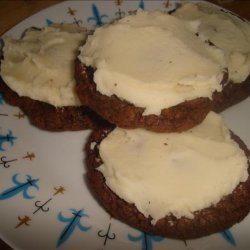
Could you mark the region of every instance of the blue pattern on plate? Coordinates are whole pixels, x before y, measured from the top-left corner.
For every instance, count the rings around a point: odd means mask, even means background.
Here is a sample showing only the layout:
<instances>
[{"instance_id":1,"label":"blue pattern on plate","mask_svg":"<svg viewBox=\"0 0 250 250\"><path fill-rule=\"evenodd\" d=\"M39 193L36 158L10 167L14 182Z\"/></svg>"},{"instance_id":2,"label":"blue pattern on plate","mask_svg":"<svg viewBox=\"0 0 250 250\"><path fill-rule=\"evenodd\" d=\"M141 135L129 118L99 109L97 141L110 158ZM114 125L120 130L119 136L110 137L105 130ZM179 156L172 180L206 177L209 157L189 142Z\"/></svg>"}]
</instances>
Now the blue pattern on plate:
<instances>
[{"instance_id":1,"label":"blue pattern on plate","mask_svg":"<svg viewBox=\"0 0 250 250\"><path fill-rule=\"evenodd\" d=\"M0 93L0 105L3 105L4 103L4 98L2 93Z\"/></svg>"},{"instance_id":2,"label":"blue pattern on plate","mask_svg":"<svg viewBox=\"0 0 250 250\"><path fill-rule=\"evenodd\" d=\"M105 23L102 21L104 18L108 18L108 15L104 14L105 15L101 15L96 4L92 4L92 12L93 16L92 16L88 18L87 17L87 22L95 21L94 22L96 27L97 26L101 26Z\"/></svg>"},{"instance_id":3,"label":"blue pattern on plate","mask_svg":"<svg viewBox=\"0 0 250 250\"><path fill-rule=\"evenodd\" d=\"M139 0L139 8L144 10L145 8L144 0Z\"/></svg>"},{"instance_id":4,"label":"blue pattern on plate","mask_svg":"<svg viewBox=\"0 0 250 250\"><path fill-rule=\"evenodd\" d=\"M141 250L153 250L153 242L159 242L163 240L164 239L163 237L150 235L142 232L139 236L133 236L129 234L128 235L128 239L131 241L135 242L140 241L141 243Z\"/></svg>"},{"instance_id":5,"label":"blue pattern on plate","mask_svg":"<svg viewBox=\"0 0 250 250\"><path fill-rule=\"evenodd\" d=\"M12 131L10 129L7 134L4 134L6 135L0 133L0 151L5 151L3 147L3 143L8 142L12 147L14 144L14 140L15 140L18 138L14 136Z\"/></svg>"},{"instance_id":6,"label":"blue pattern on plate","mask_svg":"<svg viewBox=\"0 0 250 250\"><path fill-rule=\"evenodd\" d=\"M57 247L58 247L64 243L71 235L77 227L82 231L87 231L92 227L86 227L82 225L81 225L80 221L82 217L90 217L86 214L85 214L83 209L78 210L78 211L75 209L70 209L71 212L72 210L72 216L68 218L64 217L61 211L58 215L58 220L62 222L67 223L66 227L65 227L61 233L59 238L57 242Z\"/></svg>"},{"instance_id":7,"label":"blue pattern on plate","mask_svg":"<svg viewBox=\"0 0 250 250\"><path fill-rule=\"evenodd\" d=\"M232 245L235 246L236 246L236 242L233 235L229 229L226 230L222 231L224 232L221 232L222 237L228 242Z\"/></svg>"},{"instance_id":8,"label":"blue pattern on plate","mask_svg":"<svg viewBox=\"0 0 250 250\"><path fill-rule=\"evenodd\" d=\"M51 20L47 18L46 21L47 26L50 26L54 24L55 23Z\"/></svg>"},{"instance_id":9,"label":"blue pattern on plate","mask_svg":"<svg viewBox=\"0 0 250 250\"><path fill-rule=\"evenodd\" d=\"M22 193L24 199L32 199L35 197L28 194L28 190L32 187L38 190L39 190L37 183L39 179L31 179L33 178L29 175L26 175L26 178L27 177L25 182L21 182L17 180L18 173L12 176L12 181L14 184L15 185L3 191L0 195L0 200L5 200L17 195L17 194Z\"/></svg>"}]
</instances>

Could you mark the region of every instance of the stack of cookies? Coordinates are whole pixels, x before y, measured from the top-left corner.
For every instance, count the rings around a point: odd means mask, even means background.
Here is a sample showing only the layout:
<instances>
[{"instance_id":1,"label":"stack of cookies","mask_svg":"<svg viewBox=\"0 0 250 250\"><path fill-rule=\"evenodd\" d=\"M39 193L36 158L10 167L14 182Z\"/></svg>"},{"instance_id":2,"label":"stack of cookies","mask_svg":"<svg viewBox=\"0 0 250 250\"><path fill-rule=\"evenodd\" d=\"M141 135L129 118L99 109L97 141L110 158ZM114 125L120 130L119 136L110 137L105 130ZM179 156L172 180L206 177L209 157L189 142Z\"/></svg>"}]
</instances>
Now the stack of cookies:
<instances>
[{"instance_id":1,"label":"stack of cookies","mask_svg":"<svg viewBox=\"0 0 250 250\"><path fill-rule=\"evenodd\" d=\"M34 28L30 28L25 31L20 39L15 39L8 37L4 38L3 57L1 63L0 92L4 92L5 101L12 105L19 106L28 117L31 123L37 127L45 130L54 131L60 131L90 129L94 128L97 122L102 122L100 118L88 108L82 106L75 91L74 66L74 62L77 55L79 46L85 42L88 33L85 28L81 28L74 24L57 24L42 29Z\"/></svg>"},{"instance_id":2,"label":"stack of cookies","mask_svg":"<svg viewBox=\"0 0 250 250\"><path fill-rule=\"evenodd\" d=\"M20 40L8 38L4 39L3 59L1 63L1 74L0 91L4 92L6 102L20 107L28 116L32 124L45 130L56 131L94 129L86 145L87 177L91 188L96 197L112 216L147 233L180 239L189 239L203 236L226 229L244 218L250 210L250 203L245 201L250 200L249 152L245 144L225 126L221 117L216 113L250 96L250 69L250 26L248 22L224 11L201 4L185 4L170 15L157 11L139 11L112 24L97 28L91 36L84 29L70 25L56 25L42 29L28 29Z\"/></svg>"},{"instance_id":3,"label":"stack of cookies","mask_svg":"<svg viewBox=\"0 0 250 250\"><path fill-rule=\"evenodd\" d=\"M235 104L249 96L250 90L250 78L249 74L250 62L249 56L250 48L249 21L230 12L223 9L220 9L209 4L194 4L190 3L184 5L176 10L173 15L179 18L188 24L192 26L199 23L193 31L201 40L208 43L212 46L215 46L223 50L226 58L226 65L228 73L228 78L225 85L223 87L223 91L213 93L213 111L220 112L228 107Z\"/></svg>"},{"instance_id":4,"label":"stack of cookies","mask_svg":"<svg viewBox=\"0 0 250 250\"><path fill-rule=\"evenodd\" d=\"M203 236L226 229L243 219L250 210L250 185L248 156L249 152L245 144L224 125L221 117L212 110L220 111L249 95L249 43L244 49L245 53L238 48L236 42L229 46L225 44L231 31L249 34L250 28L248 23L224 12L208 9L191 4L184 6L171 15L156 11L152 12L139 11L134 15L128 16L115 23L97 29L80 49L80 53L76 62L76 72L77 92L82 103L90 108L115 126L108 128L101 128L93 132L86 147L89 185L100 202L112 216L147 233L180 239L189 239ZM221 26L227 27L221 35ZM248 69L247 73L243 70L243 66Z\"/></svg>"}]
</instances>

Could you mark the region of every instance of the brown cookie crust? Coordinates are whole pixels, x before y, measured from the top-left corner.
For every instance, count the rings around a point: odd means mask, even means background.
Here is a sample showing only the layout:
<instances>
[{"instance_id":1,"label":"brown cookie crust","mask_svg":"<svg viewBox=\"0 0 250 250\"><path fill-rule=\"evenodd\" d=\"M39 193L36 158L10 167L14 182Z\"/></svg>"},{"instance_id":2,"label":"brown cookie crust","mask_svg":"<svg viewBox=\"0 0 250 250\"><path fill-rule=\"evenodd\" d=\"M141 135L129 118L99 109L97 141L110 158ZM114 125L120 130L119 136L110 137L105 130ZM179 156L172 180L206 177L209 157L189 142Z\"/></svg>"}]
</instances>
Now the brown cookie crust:
<instances>
[{"instance_id":1,"label":"brown cookie crust","mask_svg":"<svg viewBox=\"0 0 250 250\"><path fill-rule=\"evenodd\" d=\"M138 229L147 233L178 239L191 239L200 237L222 231L241 221L250 212L250 178L248 177L247 181L238 185L232 193L226 196L215 205L201 210L194 213L194 218L190 219L183 217L179 219L172 215L168 215L161 219L154 225L150 224L151 218L146 218L142 213L138 211L134 204L131 204L118 197L105 183L105 179L101 172L95 169L103 163L99 155L99 145L102 140L111 130L105 129L107 130L96 130L92 133L86 146L87 179L90 188L101 205L114 217ZM246 146L236 135L232 134L232 137L244 151L249 158L249 152ZM94 148L92 143L95 143Z\"/></svg>"},{"instance_id":2,"label":"brown cookie crust","mask_svg":"<svg viewBox=\"0 0 250 250\"><path fill-rule=\"evenodd\" d=\"M75 77L77 84L76 89L82 104L88 106L109 122L115 124L120 127L127 128L143 128L157 132L179 132L187 130L201 123L211 109L211 101L207 98L198 98L190 101L186 101L180 104L163 110L159 116L155 115L151 115L143 116L144 109L142 108L136 107L132 104L118 98L117 96L113 95L111 97L103 95L96 90L96 86L93 80L93 68L84 66L77 58L75 66Z\"/></svg>"},{"instance_id":3,"label":"brown cookie crust","mask_svg":"<svg viewBox=\"0 0 250 250\"><path fill-rule=\"evenodd\" d=\"M223 87L223 91L213 93L212 100L213 98L212 106L212 110L216 112L221 112L230 107L242 101L250 96L250 76L248 76L248 77L244 82L240 83L236 83L230 82Z\"/></svg>"},{"instance_id":4,"label":"brown cookie crust","mask_svg":"<svg viewBox=\"0 0 250 250\"><path fill-rule=\"evenodd\" d=\"M88 129L92 129L106 123L104 120L88 108L83 106L76 107L74 106L59 107L59 108L53 106L47 103L35 100L25 96L21 97L15 92L6 85L0 77L0 90L3 94L6 102L11 105L20 107L29 119L30 123L39 128L44 130L53 131L74 131Z\"/></svg>"}]
</instances>

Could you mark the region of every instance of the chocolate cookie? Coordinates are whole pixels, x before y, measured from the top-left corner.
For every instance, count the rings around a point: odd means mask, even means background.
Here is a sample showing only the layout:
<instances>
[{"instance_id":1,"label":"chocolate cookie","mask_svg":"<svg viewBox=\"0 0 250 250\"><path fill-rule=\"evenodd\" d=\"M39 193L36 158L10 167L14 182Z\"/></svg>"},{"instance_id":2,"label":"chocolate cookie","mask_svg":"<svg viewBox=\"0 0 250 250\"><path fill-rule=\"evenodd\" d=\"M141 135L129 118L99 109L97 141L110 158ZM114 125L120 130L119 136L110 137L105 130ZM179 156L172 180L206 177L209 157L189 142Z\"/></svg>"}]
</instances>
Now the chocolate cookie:
<instances>
[{"instance_id":1,"label":"chocolate cookie","mask_svg":"<svg viewBox=\"0 0 250 250\"><path fill-rule=\"evenodd\" d=\"M190 239L204 236L224 230L241 221L248 213L250 209L250 203L248 202L250 198L250 178L236 187L232 193L224 197L216 204L207 208L194 212L194 218L190 219L185 217L177 218L171 214L168 215L157 221L155 225L151 224L151 218L146 218L135 206L118 197L105 183L105 179L103 175L100 171L96 170L102 163L99 153L99 143L104 139L111 130L97 130L92 133L86 146L87 158L86 157L87 169L87 177L89 185L95 196L109 213L114 217L140 230L150 234L154 234L177 239ZM232 134L232 138L236 141L247 156L249 156L249 152L245 144L236 135Z\"/></svg>"},{"instance_id":2,"label":"chocolate cookie","mask_svg":"<svg viewBox=\"0 0 250 250\"><path fill-rule=\"evenodd\" d=\"M27 116L32 124L39 128L50 131L73 131L87 129L92 129L107 122L105 121L95 113L88 108L83 106L76 106L56 107L44 102L34 100L30 98L25 96L21 97L15 92L8 87L0 77L0 90L3 94L6 102L11 105L20 107Z\"/></svg>"},{"instance_id":3,"label":"chocolate cookie","mask_svg":"<svg viewBox=\"0 0 250 250\"><path fill-rule=\"evenodd\" d=\"M222 89L224 90L220 92L216 92L213 94L212 109L213 111L217 112L221 112L229 107L230 107L242 101L250 96L250 75L244 82L240 83L234 83L230 82Z\"/></svg>"},{"instance_id":4,"label":"chocolate cookie","mask_svg":"<svg viewBox=\"0 0 250 250\"><path fill-rule=\"evenodd\" d=\"M172 14L182 20L189 21L199 21L199 24L193 32L203 41L213 47L216 47L221 50L227 55L227 66L229 71L228 82L223 88L223 91L213 93L213 111L220 112L231 106L236 104L250 96L250 87L249 64L247 59L250 51L250 48L247 35L250 30L250 26L248 21L234 13L214 5L204 2L200 3L188 3L180 5Z\"/></svg>"},{"instance_id":5,"label":"chocolate cookie","mask_svg":"<svg viewBox=\"0 0 250 250\"><path fill-rule=\"evenodd\" d=\"M179 132L187 130L193 127L203 121L207 114L211 109L211 101L207 98L199 98L181 103L175 106L162 110L160 115L143 115L144 109L133 105L124 100L119 99L117 96L113 95L110 97L102 94L96 90L96 86L93 80L93 76L94 70L90 67L83 65L77 58L76 63L75 76L77 84L76 88L79 98L83 105L88 106L109 122L115 124L120 127L127 128L143 128L157 132Z\"/></svg>"}]
</instances>

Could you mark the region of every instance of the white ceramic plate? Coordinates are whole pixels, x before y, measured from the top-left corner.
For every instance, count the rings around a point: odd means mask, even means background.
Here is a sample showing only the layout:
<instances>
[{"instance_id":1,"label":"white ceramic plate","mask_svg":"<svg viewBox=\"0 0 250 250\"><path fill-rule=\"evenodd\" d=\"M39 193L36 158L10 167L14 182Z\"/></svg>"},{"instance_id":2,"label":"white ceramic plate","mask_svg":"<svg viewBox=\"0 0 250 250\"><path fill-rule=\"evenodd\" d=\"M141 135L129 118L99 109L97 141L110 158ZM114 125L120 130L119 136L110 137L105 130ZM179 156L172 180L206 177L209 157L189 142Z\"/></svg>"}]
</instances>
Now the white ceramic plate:
<instances>
[{"instance_id":1,"label":"white ceramic plate","mask_svg":"<svg viewBox=\"0 0 250 250\"><path fill-rule=\"evenodd\" d=\"M18 108L7 105L0 95L0 223L0 237L12 247L18 249L112 249L136 249L141 250L172 249L249 249L250 243L249 233L250 229L250 220L249 216L242 222L229 230L196 240L191 240L186 242L147 235L120 222L113 219L100 207L87 188L84 177L85 173L83 148L90 131L54 133L42 131L30 125L27 119ZM109 22L115 18L119 18L140 7L148 10L157 9L168 11L176 7L177 2L162 1L120 1L67 1L44 10L25 20L10 30L7 34L18 38L23 30L31 26L41 27L57 22L76 22L80 25L94 28L100 24ZM229 127L237 134L250 146L250 134L249 130L250 118L250 99L247 100L227 110L223 115Z\"/></svg>"}]
</instances>

